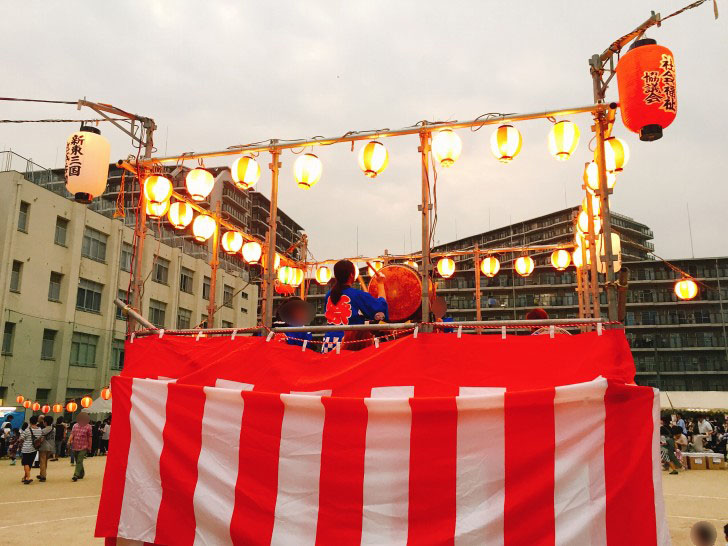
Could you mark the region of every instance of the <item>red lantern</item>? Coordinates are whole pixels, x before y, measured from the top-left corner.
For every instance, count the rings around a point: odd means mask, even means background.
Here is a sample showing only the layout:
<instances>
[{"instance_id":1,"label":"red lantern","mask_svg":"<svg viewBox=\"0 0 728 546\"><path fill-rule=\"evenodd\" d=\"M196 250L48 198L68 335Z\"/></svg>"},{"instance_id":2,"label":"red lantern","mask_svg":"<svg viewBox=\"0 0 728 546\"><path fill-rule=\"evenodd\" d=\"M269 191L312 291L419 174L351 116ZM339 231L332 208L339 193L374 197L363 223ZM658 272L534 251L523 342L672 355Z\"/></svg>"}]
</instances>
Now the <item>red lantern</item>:
<instances>
[{"instance_id":1,"label":"red lantern","mask_svg":"<svg viewBox=\"0 0 728 546\"><path fill-rule=\"evenodd\" d=\"M295 293L295 287L289 284L280 283L277 279L274 286L276 294L283 295L287 295L289 296Z\"/></svg>"},{"instance_id":2,"label":"red lantern","mask_svg":"<svg viewBox=\"0 0 728 546\"><path fill-rule=\"evenodd\" d=\"M35 411L39 411L41 407L40 403L36 402L35 401L32 405L32 410Z\"/></svg>"},{"instance_id":3,"label":"red lantern","mask_svg":"<svg viewBox=\"0 0 728 546\"><path fill-rule=\"evenodd\" d=\"M46 414L50 412L51 408L50 406L46 404L41 407L41 412L45 414Z\"/></svg>"},{"instance_id":4,"label":"red lantern","mask_svg":"<svg viewBox=\"0 0 728 546\"><path fill-rule=\"evenodd\" d=\"M619 97L622 120L626 128L640 135L640 140L651 141L661 138L663 129L671 124L676 116L677 108L675 64L673 54L668 48L658 45L654 39L643 39L636 41L630 50L620 59L616 70L618 82Z\"/></svg>"},{"instance_id":5,"label":"red lantern","mask_svg":"<svg viewBox=\"0 0 728 546\"><path fill-rule=\"evenodd\" d=\"M109 400L111 397L111 389L109 388L105 388L101 390L101 397L105 400Z\"/></svg>"},{"instance_id":6,"label":"red lantern","mask_svg":"<svg viewBox=\"0 0 728 546\"><path fill-rule=\"evenodd\" d=\"M77 410L78 406L76 402L74 401L69 401L66 406L66 410L71 413L73 413Z\"/></svg>"},{"instance_id":7,"label":"red lantern","mask_svg":"<svg viewBox=\"0 0 728 546\"><path fill-rule=\"evenodd\" d=\"M27 409L30 409L32 404L33 403L29 400L25 400L23 403L23 407Z\"/></svg>"},{"instance_id":8,"label":"red lantern","mask_svg":"<svg viewBox=\"0 0 728 546\"><path fill-rule=\"evenodd\" d=\"M61 413L63 410L63 405L57 403L53 405L52 409L54 413Z\"/></svg>"},{"instance_id":9,"label":"red lantern","mask_svg":"<svg viewBox=\"0 0 728 546\"><path fill-rule=\"evenodd\" d=\"M81 405L83 408L87 408L91 406L93 402L93 399L89 396L84 396L81 400Z\"/></svg>"},{"instance_id":10,"label":"red lantern","mask_svg":"<svg viewBox=\"0 0 728 546\"><path fill-rule=\"evenodd\" d=\"M16 399L17 404L21 404L25 401L24 396L20 395L19 394L16 398Z\"/></svg>"}]
</instances>

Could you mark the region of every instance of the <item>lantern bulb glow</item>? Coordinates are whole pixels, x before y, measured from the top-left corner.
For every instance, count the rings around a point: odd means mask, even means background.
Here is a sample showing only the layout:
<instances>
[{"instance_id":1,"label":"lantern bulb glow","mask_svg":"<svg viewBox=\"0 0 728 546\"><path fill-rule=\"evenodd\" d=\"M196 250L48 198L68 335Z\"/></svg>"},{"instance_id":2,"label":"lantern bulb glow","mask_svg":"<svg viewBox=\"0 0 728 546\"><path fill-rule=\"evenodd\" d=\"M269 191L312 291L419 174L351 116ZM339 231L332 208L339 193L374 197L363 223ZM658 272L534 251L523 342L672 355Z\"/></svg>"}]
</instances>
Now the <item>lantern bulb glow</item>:
<instances>
[{"instance_id":1,"label":"lantern bulb glow","mask_svg":"<svg viewBox=\"0 0 728 546\"><path fill-rule=\"evenodd\" d=\"M529 256L520 256L515 262L515 268L518 274L524 277L529 276L533 272L534 268L534 263L533 259Z\"/></svg>"},{"instance_id":2,"label":"lantern bulb glow","mask_svg":"<svg viewBox=\"0 0 728 546\"><path fill-rule=\"evenodd\" d=\"M482 260L480 267L481 271L485 276L493 278L499 271L500 269L500 262L495 256L489 256Z\"/></svg>"},{"instance_id":3,"label":"lantern bulb glow","mask_svg":"<svg viewBox=\"0 0 728 546\"><path fill-rule=\"evenodd\" d=\"M453 259L448 257L443 257L438 261L437 266L438 273L444 278L449 278L454 274L455 270L455 263Z\"/></svg>"},{"instance_id":4,"label":"lantern bulb glow","mask_svg":"<svg viewBox=\"0 0 728 546\"><path fill-rule=\"evenodd\" d=\"M167 217L169 221L175 229L184 229L192 222L194 215L192 207L188 204L183 202L175 202L170 205Z\"/></svg>"},{"instance_id":5,"label":"lantern bulb glow","mask_svg":"<svg viewBox=\"0 0 728 546\"><path fill-rule=\"evenodd\" d=\"M160 218L165 215L168 211L170 207L170 201L169 200L162 202L146 201L146 213L148 217L152 219L156 219Z\"/></svg>"},{"instance_id":6,"label":"lantern bulb glow","mask_svg":"<svg viewBox=\"0 0 728 546\"><path fill-rule=\"evenodd\" d=\"M212 216L205 214L200 214L195 219L192 226L194 238L200 242L204 242L210 238L214 234L216 227L216 222Z\"/></svg>"},{"instance_id":7,"label":"lantern bulb glow","mask_svg":"<svg viewBox=\"0 0 728 546\"><path fill-rule=\"evenodd\" d=\"M518 129L511 125L506 124L498 127L492 134L490 143L491 151L495 158L504 163L508 163L518 155L521 149L522 143L522 137Z\"/></svg>"},{"instance_id":8,"label":"lantern bulb glow","mask_svg":"<svg viewBox=\"0 0 728 546\"><path fill-rule=\"evenodd\" d=\"M451 129L443 129L438 131L433 135L431 147L436 160L444 167L450 167L459 157L462 150L462 141L455 131Z\"/></svg>"},{"instance_id":9,"label":"lantern bulb glow","mask_svg":"<svg viewBox=\"0 0 728 546\"><path fill-rule=\"evenodd\" d=\"M321 285L325 285L329 282L332 277L332 273L331 269L325 266L320 266L316 272L316 281Z\"/></svg>"},{"instance_id":10,"label":"lantern bulb glow","mask_svg":"<svg viewBox=\"0 0 728 546\"><path fill-rule=\"evenodd\" d=\"M262 255L262 247L258 242L254 241L249 241L243 245L242 250L242 255L244 260L249 264L255 264L259 263Z\"/></svg>"},{"instance_id":11,"label":"lantern bulb glow","mask_svg":"<svg viewBox=\"0 0 728 546\"><path fill-rule=\"evenodd\" d=\"M558 160L565 161L569 159L577 147L580 135L579 127L574 123L567 120L563 120L553 124L548 136L548 145L550 153Z\"/></svg>"},{"instance_id":12,"label":"lantern bulb glow","mask_svg":"<svg viewBox=\"0 0 728 546\"><path fill-rule=\"evenodd\" d=\"M697 284L693 279L689 278L684 278L675 284L674 290L676 295L678 299L683 300L692 300L697 296L698 292L698 288Z\"/></svg>"},{"instance_id":13,"label":"lantern bulb glow","mask_svg":"<svg viewBox=\"0 0 728 546\"><path fill-rule=\"evenodd\" d=\"M150 175L145 179L144 186L144 194L147 201L158 203L162 203L170 199L173 189L172 182L166 177L159 175Z\"/></svg>"},{"instance_id":14,"label":"lantern bulb glow","mask_svg":"<svg viewBox=\"0 0 728 546\"><path fill-rule=\"evenodd\" d=\"M259 165L250 155L246 155L235 160L231 167L231 175L235 184L239 189L246 190L252 188L257 182L261 175L261 170Z\"/></svg>"},{"instance_id":15,"label":"lantern bulb glow","mask_svg":"<svg viewBox=\"0 0 728 546\"><path fill-rule=\"evenodd\" d=\"M592 193L599 191L599 184L598 167L596 161L590 161L585 167L583 178L587 186L588 190ZM614 172L607 171L606 173L607 185L608 189L612 189L615 187L617 178Z\"/></svg>"},{"instance_id":16,"label":"lantern bulb glow","mask_svg":"<svg viewBox=\"0 0 728 546\"><path fill-rule=\"evenodd\" d=\"M387 168L389 156L386 148L380 141L371 141L366 144L360 149L358 157L358 162L361 169L367 177L374 178Z\"/></svg>"},{"instance_id":17,"label":"lantern bulb glow","mask_svg":"<svg viewBox=\"0 0 728 546\"><path fill-rule=\"evenodd\" d=\"M571 261L571 257L570 253L566 250L562 249L557 249L552 253L551 258L551 262L554 268L560 271L564 271L570 265Z\"/></svg>"},{"instance_id":18,"label":"lantern bulb glow","mask_svg":"<svg viewBox=\"0 0 728 546\"><path fill-rule=\"evenodd\" d=\"M315 154L307 153L298 157L294 164L294 177L299 188L304 189L309 189L315 185L320 180L322 173L322 162Z\"/></svg>"},{"instance_id":19,"label":"lantern bulb glow","mask_svg":"<svg viewBox=\"0 0 728 546\"><path fill-rule=\"evenodd\" d=\"M604 143L605 155L605 162L606 170L610 172L621 172L628 162L630 157L629 147L625 141L619 138L613 136L606 139ZM596 159L596 151L595 153L595 161Z\"/></svg>"},{"instance_id":20,"label":"lantern bulb glow","mask_svg":"<svg viewBox=\"0 0 728 546\"><path fill-rule=\"evenodd\" d=\"M242 234L239 231L231 230L224 233L221 239L221 244L224 250L227 254L232 255L238 253L242 249L244 241Z\"/></svg>"}]
</instances>

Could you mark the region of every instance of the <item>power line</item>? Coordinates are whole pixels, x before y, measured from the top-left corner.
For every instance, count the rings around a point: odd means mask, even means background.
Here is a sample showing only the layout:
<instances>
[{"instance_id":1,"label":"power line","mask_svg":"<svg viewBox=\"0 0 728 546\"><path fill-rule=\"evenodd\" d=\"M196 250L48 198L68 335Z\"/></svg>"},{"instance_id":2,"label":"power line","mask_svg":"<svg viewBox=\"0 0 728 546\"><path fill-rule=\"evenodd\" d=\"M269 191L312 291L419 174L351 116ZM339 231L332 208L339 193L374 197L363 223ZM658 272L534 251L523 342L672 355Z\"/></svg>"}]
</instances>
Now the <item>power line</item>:
<instances>
[{"instance_id":1,"label":"power line","mask_svg":"<svg viewBox=\"0 0 728 546\"><path fill-rule=\"evenodd\" d=\"M76 119L49 119L27 120L7 120L9 119L0 120L0 123L14 123L18 124L23 123L93 123L111 121L119 121L128 122L129 120L125 118L109 118L107 119L82 119L84 120Z\"/></svg>"},{"instance_id":2,"label":"power line","mask_svg":"<svg viewBox=\"0 0 728 546\"><path fill-rule=\"evenodd\" d=\"M4 97L0 97L0 100L5 101L31 102L40 103L63 104L76 105L78 101L64 101L54 100L36 99L20 98Z\"/></svg>"}]
</instances>

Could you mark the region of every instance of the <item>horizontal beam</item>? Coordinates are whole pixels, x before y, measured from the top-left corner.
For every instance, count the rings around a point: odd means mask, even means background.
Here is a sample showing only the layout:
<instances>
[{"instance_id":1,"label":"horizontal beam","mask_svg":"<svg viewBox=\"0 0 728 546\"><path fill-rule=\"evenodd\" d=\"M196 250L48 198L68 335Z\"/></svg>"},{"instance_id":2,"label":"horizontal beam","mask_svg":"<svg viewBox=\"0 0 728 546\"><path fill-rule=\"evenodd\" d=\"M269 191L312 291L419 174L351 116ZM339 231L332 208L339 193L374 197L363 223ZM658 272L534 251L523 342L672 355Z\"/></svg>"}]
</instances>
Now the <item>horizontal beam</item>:
<instances>
[{"instance_id":1,"label":"horizontal beam","mask_svg":"<svg viewBox=\"0 0 728 546\"><path fill-rule=\"evenodd\" d=\"M591 104L591 105L522 114L511 114L481 119L477 118L469 121L459 122L423 122L417 125L394 130L351 131L341 136L332 137L289 140L279 140L273 139L264 144L259 143L246 145L234 146L221 150L205 152L193 152L144 160L140 160L140 164L147 165L156 163L177 162L186 160L237 155L244 153L260 152L312 146L320 146L348 142L417 134L446 128L455 129L471 128L504 123L595 112L605 110L609 106L604 104Z\"/></svg>"}]
</instances>

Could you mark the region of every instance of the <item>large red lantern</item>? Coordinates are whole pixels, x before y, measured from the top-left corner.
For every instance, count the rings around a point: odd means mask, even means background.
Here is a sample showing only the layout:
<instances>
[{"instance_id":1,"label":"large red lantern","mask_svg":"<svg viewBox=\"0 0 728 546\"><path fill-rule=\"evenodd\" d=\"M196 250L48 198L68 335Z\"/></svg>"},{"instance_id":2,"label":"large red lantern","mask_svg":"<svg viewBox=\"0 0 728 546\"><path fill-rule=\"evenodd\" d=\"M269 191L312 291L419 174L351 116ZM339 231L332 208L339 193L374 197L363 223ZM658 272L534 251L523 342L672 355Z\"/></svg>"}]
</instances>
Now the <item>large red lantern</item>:
<instances>
[{"instance_id":1,"label":"large red lantern","mask_svg":"<svg viewBox=\"0 0 728 546\"><path fill-rule=\"evenodd\" d=\"M53 405L52 409L54 413L61 413L63 410L63 405L57 403Z\"/></svg>"},{"instance_id":2,"label":"large red lantern","mask_svg":"<svg viewBox=\"0 0 728 546\"><path fill-rule=\"evenodd\" d=\"M51 409L50 405L46 405L48 404L41 406L41 411L44 415L45 414L49 413Z\"/></svg>"},{"instance_id":3,"label":"large red lantern","mask_svg":"<svg viewBox=\"0 0 728 546\"><path fill-rule=\"evenodd\" d=\"M25 399L24 396L20 395L19 394L16 398L16 402L19 404L21 404L23 403Z\"/></svg>"},{"instance_id":4,"label":"large red lantern","mask_svg":"<svg viewBox=\"0 0 728 546\"><path fill-rule=\"evenodd\" d=\"M630 50L620 59L616 70L618 82L620 108L623 123L627 129L639 134L642 141L653 141L662 137L662 130L673 122L677 113L676 79L674 56L668 48L658 45L654 39L643 39L636 41Z\"/></svg>"},{"instance_id":5,"label":"large red lantern","mask_svg":"<svg viewBox=\"0 0 728 546\"><path fill-rule=\"evenodd\" d=\"M103 388L101 391L101 397L105 400L109 400L111 397L111 389L107 387L108 388Z\"/></svg>"},{"instance_id":6,"label":"large red lantern","mask_svg":"<svg viewBox=\"0 0 728 546\"><path fill-rule=\"evenodd\" d=\"M25 400L23 403L23 407L27 409L30 409L32 404L32 401L30 400Z\"/></svg>"},{"instance_id":7,"label":"large red lantern","mask_svg":"<svg viewBox=\"0 0 728 546\"><path fill-rule=\"evenodd\" d=\"M42 408L41 407L40 403L36 402L34 402L31 407L34 412L38 411Z\"/></svg>"},{"instance_id":8,"label":"large red lantern","mask_svg":"<svg viewBox=\"0 0 728 546\"><path fill-rule=\"evenodd\" d=\"M77 410L78 406L76 402L74 401L69 401L66 406L66 410L71 413L73 413Z\"/></svg>"},{"instance_id":9,"label":"large red lantern","mask_svg":"<svg viewBox=\"0 0 728 546\"><path fill-rule=\"evenodd\" d=\"M93 399L89 396L84 396L81 400L81 406L84 408L89 408L92 404L93 403Z\"/></svg>"}]
</instances>

